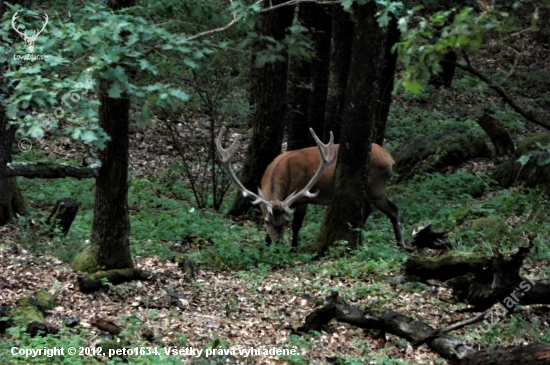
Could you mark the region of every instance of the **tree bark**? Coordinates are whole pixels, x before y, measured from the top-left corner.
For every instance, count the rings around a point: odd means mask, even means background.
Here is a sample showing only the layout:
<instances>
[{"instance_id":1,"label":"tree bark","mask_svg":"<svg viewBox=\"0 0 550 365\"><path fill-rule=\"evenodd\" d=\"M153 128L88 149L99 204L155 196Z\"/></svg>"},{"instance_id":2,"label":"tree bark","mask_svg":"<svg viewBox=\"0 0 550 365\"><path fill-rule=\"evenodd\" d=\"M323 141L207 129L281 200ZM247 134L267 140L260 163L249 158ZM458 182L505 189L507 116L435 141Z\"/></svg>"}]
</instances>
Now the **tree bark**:
<instances>
[{"instance_id":1,"label":"tree bark","mask_svg":"<svg viewBox=\"0 0 550 365\"><path fill-rule=\"evenodd\" d=\"M4 109L0 104L0 226L6 224L10 221L15 218L17 214L24 214L26 207L24 200L18 187L16 177L7 177L7 164L12 162L12 156L11 149L14 141L16 126L10 126ZM10 87L4 77L6 69L6 65L0 64L0 100L8 98L10 91ZM9 10L0 0L0 15ZM12 0L11 4L29 5L25 1L19 0Z\"/></svg>"},{"instance_id":2,"label":"tree bark","mask_svg":"<svg viewBox=\"0 0 550 365\"><path fill-rule=\"evenodd\" d=\"M477 120L478 125L484 130L489 137L495 149L496 156L503 156L515 153L514 152L514 145L510 136L506 130L489 114L485 113L479 118Z\"/></svg>"},{"instance_id":3,"label":"tree bark","mask_svg":"<svg viewBox=\"0 0 550 365\"><path fill-rule=\"evenodd\" d=\"M382 79L380 85L380 105L375 127L375 135L374 142L381 146L383 145L384 141L387 120L391 105L397 59L397 51L392 51L393 46L400 40L400 33L398 26L397 18L393 14L388 26L385 46L384 65L382 73Z\"/></svg>"},{"instance_id":4,"label":"tree bark","mask_svg":"<svg viewBox=\"0 0 550 365\"><path fill-rule=\"evenodd\" d=\"M324 135L325 114L328 86L332 27L331 16L331 8L314 3L307 5L312 7L311 17L311 30L315 53L312 63L312 72L311 79L312 89L309 96L307 118L308 116L308 126L313 129L319 135ZM313 140L309 138L309 144L307 147L316 145Z\"/></svg>"},{"instance_id":5,"label":"tree bark","mask_svg":"<svg viewBox=\"0 0 550 365\"><path fill-rule=\"evenodd\" d=\"M67 234L78 212L81 203L69 198L60 198L56 203L46 222L51 228L52 233L51 238L55 230L56 229L60 229L63 235Z\"/></svg>"},{"instance_id":6,"label":"tree bark","mask_svg":"<svg viewBox=\"0 0 550 365\"><path fill-rule=\"evenodd\" d=\"M62 178L71 177L79 179L98 177L98 172L101 167L100 161L97 161L88 167L82 167L74 166L62 163L49 163L45 162L31 163L21 162L23 163L11 163L7 165L7 169L5 172L5 176L19 176L31 179L36 178L46 179L51 178Z\"/></svg>"},{"instance_id":7,"label":"tree bark","mask_svg":"<svg viewBox=\"0 0 550 365\"><path fill-rule=\"evenodd\" d=\"M16 177L7 177L8 168L7 164L12 162L12 157L11 150L15 134L15 126L8 126L8 121L3 108L0 106L0 225L4 225L16 217L16 214L24 214L25 210L25 203L18 187Z\"/></svg>"},{"instance_id":8,"label":"tree bark","mask_svg":"<svg viewBox=\"0 0 550 365\"><path fill-rule=\"evenodd\" d=\"M288 91L289 99L287 112L285 116L287 133L288 150L295 150L311 146L310 135L308 128L308 102L311 91L310 86L312 70L312 59L298 59L298 57L289 59L289 74ZM310 28L309 22L310 18L309 10L312 4L300 4L298 11L298 19L303 26Z\"/></svg>"},{"instance_id":9,"label":"tree bark","mask_svg":"<svg viewBox=\"0 0 550 365\"><path fill-rule=\"evenodd\" d=\"M130 224L127 199L128 191L129 139L129 125L130 99L128 95L124 93L118 98L108 97L110 83L103 80L100 84L99 97L100 101L99 114L99 126L111 137L104 149L98 152L98 157L101 162L102 166L96 179L96 186L91 243L85 250L75 257L72 268L76 271L94 272L98 270L133 269L134 267L131 255L129 238L130 232ZM135 5L135 0L110 0L109 5L113 11Z\"/></svg>"},{"instance_id":10,"label":"tree bark","mask_svg":"<svg viewBox=\"0 0 550 365\"><path fill-rule=\"evenodd\" d=\"M103 165L96 180L96 188L91 245L91 253L97 268L101 267L106 270L129 268L134 268L130 250L129 236L130 230L127 196L128 192L129 136L129 120L130 100L127 95L117 98L112 98L107 95L108 85L106 81L101 84L100 96L99 125L112 138L107 143L104 149L98 152L98 156Z\"/></svg>"},{"instance_id":11,"label":"tree bark","mask_svg":"<svg viewBox=\"0 0 550 365\"><path fill-rule=\"evenodd\" d=\"M292 59L290 72L293 76L290 85L292 92L292 96L287 124L289 143L288 150L295 150L316 145L309 132L309 128L313 128L318 135L323 135L329 68L329 58L331 43L331 21L330 8L316 3L301 3L299 7L298 18L303 26L309 29L314 50L312 59L300 62L293 67Z\"/></svg>"},{"instance_id":12,"label":"tree bark","mask_svg":"<svg viewBox=\"0 0 550 365\"><path fill-rule=\"evenodd\" d=\"M448 88L452 88L452 79L453 81L456 66L454 64L457 60L457 54L452 50L444 55L444 60L449 62L442 62L441 67L442 68L440 73L433 75L429 82L431 84L437 87L443 86Z\"/></svg>"},{"instance_id":13,"label":"tree bark","mask_svg":"<svg viewBox=\"0 0 550 365\"><path fill-rule=\"evenodd\" d=\"M335 190L331 203L326 211L316 244L317 253L322 254L336 241L344 240L349 242L351 246L358 246L361 242L361 229L370 211L370 205L367 201L367 177L376 116L380 107L378 102L382 70L384 66L384 53L385 35L375 19L376 7L374 1L354 8L354 15L356 19L355 31L349 77L346 92L346 97L340 145L335 172Z\"/></svg>"},{"instance_id":14,"label":"tree bark","mask_svg":"<svg viewBox=\"0 0 550 365\"><path fill-rule=\"evenodd\" d=\"M345 100L345 95L351 59L351 53L353 41L354 26L349 13L345 11L341 6L334 6L332 18L332 30L331 49L329 67L329 77L327 89L327 97L325 111L325 124L323 138L324 142L329 139L331 130L333 132L335 143L338 144L340 140L340 133Z\"/></svg>"},{"instance_id":15,"label":"tree bark","mask_svg":"<svg viewBox=\"0 0 550 365\"><path fill-rule=\"evenodd\" d=\"M285 61L279 61L268 63L260 68L253 68L252 75L254 85L251 90L255 91L252 96L254 105L253 124L253 134L247 150L247 156L245 160L240 180L245 187L252 191L256 191L266 168L281 151L284 128L284 118L286 101L288 65L288 58L285 54ZM285 29L292 24L294 6L285 6L269 12L262 14L262 35L271 37L278 41L285 38ZM230 215L238 215L246 212L251 206L250 202L238 192L228 213ZM285 2L281 0L266 2L265 6L272 6Z\"/></svg>"}]
</instances>

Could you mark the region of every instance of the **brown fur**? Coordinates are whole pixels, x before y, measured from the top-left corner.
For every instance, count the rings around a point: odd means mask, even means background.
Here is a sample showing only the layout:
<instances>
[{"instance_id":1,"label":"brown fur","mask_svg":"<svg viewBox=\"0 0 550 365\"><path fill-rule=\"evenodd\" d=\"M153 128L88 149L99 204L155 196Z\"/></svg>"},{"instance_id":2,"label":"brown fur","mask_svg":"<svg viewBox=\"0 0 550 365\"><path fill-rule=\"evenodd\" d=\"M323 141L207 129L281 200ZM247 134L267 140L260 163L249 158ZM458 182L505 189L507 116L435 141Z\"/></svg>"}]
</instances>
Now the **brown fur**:
<instances>
[{"instance_id":1,"label":"brown fur","mask_svg":"<svg viewBox=\"0 0 550 365\"><path fill-rule=\"evenodd\" d=\"M305 149L290 151L280 155L267 167L261 182L261 190L266 200L273 205L274 211L281 211L281 203L293 192L302 190L311 179L319 167L321 158L318 147L310 147ZM403 246L403 242L399 225L397 207L386 198L386 185L390 175L394 161L390 153L377 144L372 144L372 147L368 178L368 202L376 207L386 214L392 222L397 240ZM333 177L336 163L332 163L326 170L310 192L319 192L315 198L304 197L296 201L293 205L295 209L293 225L293 247L297 246L298 233L305 215L308 204L329 205L333 192ZM268 234L267 241L277 240L282 238L287 222L286 214L279 214L275 217L269 214L267 210L262 206ZM339 145L335 145L337 150Z\"/></svg>"}]
</instances>

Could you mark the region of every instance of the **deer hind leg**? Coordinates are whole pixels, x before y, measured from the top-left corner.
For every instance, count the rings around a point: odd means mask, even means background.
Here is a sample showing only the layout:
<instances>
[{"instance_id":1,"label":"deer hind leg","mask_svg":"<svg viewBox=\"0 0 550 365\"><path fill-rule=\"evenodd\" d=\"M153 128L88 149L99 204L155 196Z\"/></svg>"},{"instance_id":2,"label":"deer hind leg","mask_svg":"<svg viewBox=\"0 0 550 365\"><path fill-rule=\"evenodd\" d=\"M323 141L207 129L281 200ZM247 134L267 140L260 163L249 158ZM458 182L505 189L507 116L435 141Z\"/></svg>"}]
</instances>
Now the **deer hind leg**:
<instances>
[{"instance_id":1,"label":"deer hind leg","mask_svg":"<svg viewBox=\"0 0 550 365\"><path fill-rule=\"evenodd\" d=\"M299 229L300 230L307 211L307 204L301 204L293 207L295 210L293 214L292 231L293 235L292 240L292 247L294 250L297 246L298 242Z\"/></svg>"},{"instance_id":2,"label":"deer hind leg","mask_svg":"<svg viewBox=\"0 0 550 365\"><path fill-rule=\"evenodd\" d=\"M399 218L398 207L388 199L386 198L385 194L383 195L378 195L369 197L369 202L386 215L391 221L397 242L401 247L406 248L403 239L400 226Z\"/></svg>"},{"instance_id":3,"label":"deer hind leg","mask_svg":"<svg viewBox=\"0 0 550 365\"><path fill-rule=\"evenodd\" d=\"M372 206L368 200L365 202L363 214L363 219L362 226L364 226L369 217L372 212Z\"/></svg>"}]
</instances>

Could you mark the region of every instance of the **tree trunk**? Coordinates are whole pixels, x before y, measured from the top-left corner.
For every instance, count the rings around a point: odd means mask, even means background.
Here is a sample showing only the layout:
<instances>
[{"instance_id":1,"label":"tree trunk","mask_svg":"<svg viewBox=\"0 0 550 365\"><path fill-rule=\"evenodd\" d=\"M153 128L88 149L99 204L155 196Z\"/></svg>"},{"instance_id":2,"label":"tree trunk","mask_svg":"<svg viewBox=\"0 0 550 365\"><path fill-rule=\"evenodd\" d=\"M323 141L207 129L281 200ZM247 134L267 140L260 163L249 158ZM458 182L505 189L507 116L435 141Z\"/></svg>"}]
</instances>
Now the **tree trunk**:
<instances>
[{"instance_id":1,"label":"tree trunk","mask_svg":"<svg viewBox=\"0 0 550 365\"><path fill-rule=\"evenodd\" d=\"M0 106L0 226L6 224L11 220L16 217L16 214L21 214L25 213L26 206L20 191L15 177L6 177L6 164L12 162L11 150L15 136L15 126L9 126L4 107ZM10 88L4 78L4 74L6 65L0 64L0 100L5 99L9 97ZM18 4L29 7L26 1L18 0L12 0L9 4ZM8 9L1 0L0 3L0 15L4 14ZM2 92L6 92L2 96Z\"/></svg>"},{"instance_id":2,"label":"tree trunk","mask_svg":"<svg viewBox=\"0 0 550 365\"><path fill-rule=\"evenodd\" d=\"M309 132L309 128L313 128L318 135L323 135L325 111L328 83L330 45L331 39L331 16L327 7L314 3L301 3L299 7L298 18L301 24L309 29L315 53L311 60L298 62L291 60L290 75L291 100L289 104L290 108L287 114L287 125L289 145L288 150L294 150L316 145Z\"/></svg>"},{"instance_id":3,"label":"tree trunk","mask_svg":"<svg viewBox=\"0 0 550 365\"><path fill-rule=\"evenodd\" d=\"M287 133L288 150L295 150L307 147L311 145L311 139L308 127L308 103L310 92L310 86L312 70L312 59L303 59L291 58L289 66L289 76L288 91L289 99L287 112L285 116ZM298 19L303 26L310 28L309 24L310 16L309 11L314 4L301 3L299 7L298 12Z\"/></svg>"},{"instance_id":4,"label":"tree trunk","mask_svg":"<svg viewBox=\"0 0 550 365\"><path fill-rule=\"evenodd\" d=\"M449 88L451 88L455 70L455 64L457 60L457 55L454 51L450 51L444 56L444 60L449 62L441 62L442 71L437 74L433 75L429 82L432 86L433 85L437 87L443 86Z\"/></svg>"},{"instance_id":5,"label":"tree trunk","mask_svg":"<svg viewBox=\"0 0 550 365\"><path fill-rule=\"evenodd\" d=\"M130 98L125 94L118 98L112 98L107 95L110 84L106 81L101 81L100 88L99 126L111 137L104 149L97 153L102 166L96 179L96 187L91 244L74 259L73 266L74 271L83 271L94 272L101 268L103 270L134 268L129 244L130 226L127 197L128 192L129 138L129 126ZM112 10L116 10L134 5L135 1L122 0L120 1L110 0L109 4Z\"/></svg>"},{"instance_id":6,"label":"tree trunk","mask_svg":"<svg viewBox=\"0 0 550 365\"><path fill-rule=\"evenodd\" d=\"M127 96L119 98L110 98L107 94L108 86L104 81L101 86L100 97L99 124L111 138L104 149L98 152L98 156L103 165L96 180L96 189L90 253L96 268L100 267L106 270L114 269L133 268L133 262L131 257L129 239L130 227L127 198L128 189L129 129L129 118L130 100Z\"/></svg>"},{"instance_id":7,"label":"tree trunk","mask_svg":"<svg viewBox=\"0 0 550 365\"><path fill-rule=\"evenodd\" d=\"M0 104L0 226L6 224L11 220L16 217L16 214L22 214L26 211L26 206L20 191L15 177L5 177L6 168L6 164L12 162L11 148L14 141L16 126L9 126L7 117L4 109ZM4 74L7 65L0 64L0 100L9 98L10 88L4 78ZM4 5L3 1L0 1L0 16L9 9ZM14 4L27 5L25 1L17 0L13 0L9 3Z\"/></svg>"},{"instance_id":8,"label":"tree trunk","mask_svg":"<svg viewBox=\"0 0 550 365\"><path fill-rule=\"evenodd\" d=\"M392 47L400 40L400 32L398 28L397 18L393 15L388 25L385 48L384 64L384 68L382 72L382 76L380 92L380 108L377 117L375 128L375 135L374 142L381 146L383 145L385 134L387 118L388 117L392 99L392 95L394 84L394 80L397 58L397 51L392 51Z\"/></svg>"},{"instance_id":9,"label":"tree trunk","mask_svg":"<svg viewBox=\"0 0 550 365\"><path fill-rule=\"evenodd\" d=\"M367 176L376 117L380 107L379 98L380 83L384 64L384 54L385 34L375 20L376 6L374 2L354 7L354 15L356 19L355 31L349 77L347 86L340 145L335 172L335 191L331 202L324 216L322 226L316 244L317 252L321 254L336 241L344 240L349 242L352 246L358 246L361 242L361 229L370 211L370 205L367 201Z\"/></svg>"},{"instance_id":10,"label":"tree trunk","mask_svg":"<svg viewBox=\"0 0 550 365\"><path fill-rule=\"evenodd\" d=\"M249 145L240 180L245 187L252 191L256 191L266 168L276 156L280 154L283 135L287 87L288 59L285 54L285 61L270 62L259 68L253 68L252 72L254 96L253 134ZM285 38L285 29L292 24L294 6L285 6L266 13L262 15L262 35L271 37L278 41ZM228 213L230 215L238 215L246 212L252 204L238 192ZM276 5L283 2L282 0L267 2L266 6Z\"/></svg>"},{"instance_id":11,"label":"tree trunk","mask_svg":"<svg viewBox=\"0 0 550 365\"><path fill-rule=\"evenodd\" d=\"M345 100L345 94L347 83L351 58L351 52L353 41L354 24L351 20L350 14L343 9L342 6L334 6L332 20L332 45L330 53L329 72L329 77L327 89L327 97L325 111L325 124L323 138L324 141L329 140L331 130L335 139L335 143L339 143L341 126Z\"/></svg>"},{"instance_id":12,"label":"tree trunk","mask_svg":"<svg viewBox=\"0 0 550 365\"><path fill-rule=\"evenodd\" d=\"M0 225L4 225L16 217L16 214L23 214L25 211L25 204L20 191L15 177L5 177L7 167L6 164L12 162L11 148L14 140L15 130L15 126L8 126L8 121L3 108L0 107Z\"/></svg>"},{"instance_id":13,"label":"tree trunk","mask_svg":"<svg viewBox=\"0 0 550 365\"><path fill-rule=\"evenodd\" d=\"M313 129L319 135L324 135L325 113L327 97L329 72L332 25L331 18L331 8L313 3L307 5L312 7L311 16L311 30L315 53L312 63L312 73L311 77L312 89L309 96L307 118L308 116L308 126ZM315 142L309 137L310 142L308 146L314 146Z\"/></svg>"}]
</instances>

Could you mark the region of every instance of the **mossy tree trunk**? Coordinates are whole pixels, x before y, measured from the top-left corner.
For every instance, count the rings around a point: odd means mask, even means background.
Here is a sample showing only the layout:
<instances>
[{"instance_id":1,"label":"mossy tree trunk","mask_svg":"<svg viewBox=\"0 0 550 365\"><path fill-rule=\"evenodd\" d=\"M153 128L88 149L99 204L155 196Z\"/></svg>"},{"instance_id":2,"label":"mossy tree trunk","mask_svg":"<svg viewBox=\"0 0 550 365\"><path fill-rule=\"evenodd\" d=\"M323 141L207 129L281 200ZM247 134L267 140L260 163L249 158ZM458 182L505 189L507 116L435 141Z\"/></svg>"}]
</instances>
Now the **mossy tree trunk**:
<instances>
[{"instance_id":1,"label":"mossy tree trunk","mask_svg":"<svg viewBox=\"0 0 550 365\"><path fill-rule=\"evenodd\" d=\"M130 231L130 225L127 200L128 190L129 140L129 122L130 98L125 94L118 98L112 98L107 95L110 84L106 81L101 81L100 88L99 126L111 137L104 149L97 153L102 165L96 180L96 186L91 245L76 257L73 263L73 270L93 272L100 269L105 270L133 268L129 239ZM112 10L116 10L134 5L135 2L126 0L120 1L109 0L109 4Z\"/></svg>"},{"instance_id":2,"label":"mossy tree trunk","mask_svg":"<svg viewBox=\"0 0 550 365\"><path fill-rule=\"evenodd\" d=\"M341 126L345 100L345 94L351 58L351 52L353 41L354 24L351 20L350 14L344 10L342 6L338 5L333 7L331 37L332 35L332 46L330 51L329 74L325 112L325 124L323 138L324 142L328 140L332 131L335 139L335 143L339 143Z\"/></svg>"},{"instance_id":3,"label":"mossy tree trunk","mask_svg":"<svg viewBox=\"0 0 550 365\"><path fill-rule=\"evenodd\" d=\"M251 89L253 93L251 96L254 108L253 119L253 134L247 150L247 154L241 174L240 180L245 187L252 191L256 191L266 168L280 152L283 138L286 103L288 64L288 56L284 55L285 61L270 62L259 68L252 68L253 85ZM278 41L283 40L285 36L285 29L293 23L294 6L285 6L269 12L262 14L261 32L262 35L271 37ZM249 199L244 198L238 192L228 213L230 215L238 215L246 212L251 206ZM285 2L278 0L267 2L265 6L272 6ZM265 46L265 43L258 46Z\"/></svg>"},{"instance_id":4,"label":"mossy tree trunk","mask_svg":"<svg viewBox=\"0 0 550 365\"><path fill-rule=\"evenodd\" d=\"M324 216L320 232L316 244L317 253L323 254L334 242L342 240L348 241L352 246L358 246L361 242L361 228L371 208L367 200L367 176L376 117L380 106L378 101L382 72L384 67L385 41L385 32L378 26L375 16L377 8L374 2L354 7L355 31L342 125L340 146L335 173L335 194Z\"/></svg>"}]
</instances>

